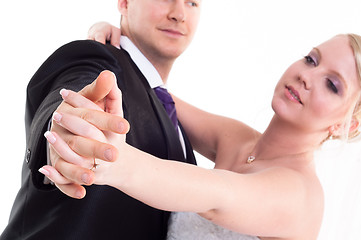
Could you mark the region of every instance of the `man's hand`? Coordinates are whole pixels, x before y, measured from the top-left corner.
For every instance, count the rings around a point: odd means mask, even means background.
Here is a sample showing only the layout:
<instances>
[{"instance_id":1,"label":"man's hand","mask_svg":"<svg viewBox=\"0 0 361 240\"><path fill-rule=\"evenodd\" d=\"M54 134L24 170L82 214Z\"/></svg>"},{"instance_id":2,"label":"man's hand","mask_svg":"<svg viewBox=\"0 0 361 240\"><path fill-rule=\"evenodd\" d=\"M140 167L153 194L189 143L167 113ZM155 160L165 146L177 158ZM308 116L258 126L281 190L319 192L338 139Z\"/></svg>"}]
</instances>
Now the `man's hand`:
<instances>
[{"instance_id":1,"label":"man's hand","mask_svg":"<svg viewBox=\"0 0 361 240\"><path fill-rule=\"evenodd\" d=\"M83 89L78 94L68 90L62 90L61 93L64 100L59 106L53 116L53 122L51 130L45 134L50 144L50 159L53 167L49 166L44 166L40 171L50 178L62 192L72 197L81 198L85 196L85 189L81 185L88 185L93 183L94 179L94 172L90 170L94 164L95 158L107 161L114 161L118 154L118 150L114 146L105 143L108 141L117 141L111 138L119 138L116 133L123 134L127 133L129 129L129 124L123 117L121 97L121 93L117 86L115 75L108 71L103 71L94 82Z\"/></svg>"}]
</instances>

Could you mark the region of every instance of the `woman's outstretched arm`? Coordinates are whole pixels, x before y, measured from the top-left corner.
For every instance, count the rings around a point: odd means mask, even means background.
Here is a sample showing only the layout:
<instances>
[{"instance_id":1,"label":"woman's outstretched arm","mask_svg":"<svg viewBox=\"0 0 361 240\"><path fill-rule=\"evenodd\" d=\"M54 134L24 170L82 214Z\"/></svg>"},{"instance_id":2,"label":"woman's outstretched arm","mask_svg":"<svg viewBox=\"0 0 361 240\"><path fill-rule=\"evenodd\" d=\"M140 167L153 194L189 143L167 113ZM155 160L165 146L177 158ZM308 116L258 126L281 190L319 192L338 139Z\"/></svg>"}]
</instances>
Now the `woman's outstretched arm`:
<instances>
[{"instance_id":1,"label":"woman's outstretched arm","mask_svg":"<svg viewBox=\"0 0 361 240\"><path fill-rule=\"evenodd\" d=\"M190 211L199 213L215 223L239 232L252 235L271 236L285 236L296 233L301 224L295 224L303 214L307 189L299 173L285 168L272 168L252 174L240 174L229 171L216 169L210 170L174 161L165 161L143 152L127 144L122 134L99 131L104 135L104 143L79 136L72 143L70 148L59 136L48 133L47 137L51 136L55 141L51 142L52 147L64 158L66 152L73 151L90 159L96 156L97 167L94 171L96 184L106 184L114 187L139 200L155 208L172 211ZM105 114L104 119L114 116L94 110L81 109L77 111L77 101L72 102L73 93L63 99L75 108L70 117L69 113L62 113L60 120L56 120L61 126L76 134L80 134L85 131L83 126L88 119L93 119L92 124L96 126L100 115ZM117 159L113 162L102 161L101 158L107 161L105 151L113 146L118 150ZM56 183L60 180L55 169L48 166L46 168L49 177ZM68 176L72 176L72 167L55 166L60 173ZM74 121L74 116L79 119ZM84 168L84 172L90 170Z\"/></svg>"},{"instance_id":2,"label":"woman's outstretched arm","mask_svg":"<svg viewBox=\"0 0 361 240\"><path fill-rule=\"evenodd\" d=\"M265 236L277 236L281 234L285 237L298 231L299 224L294 224L302 217L305 204L306 187L303 182L301 177L297 172L284 168L274 168L251 174L241 174L225 170L215 169L207 169L175 161L163 160L143 152L125 143L118 145L119 157L115 162L103 162L97 158L98 167L94 170L95 176L95 184L104 184L109 185L155 208L171 211L187 211L200 213L204 217L221 226L246 234ZM62 152L61 147L61 139L57 139L53 146L57 151ZM56 182L52 175L54 170L50 170L48 177ZM77 144L83 145L82 140L78 140ZM76 144L71 147L77 149Z\"/></svg>"}]
</instances>

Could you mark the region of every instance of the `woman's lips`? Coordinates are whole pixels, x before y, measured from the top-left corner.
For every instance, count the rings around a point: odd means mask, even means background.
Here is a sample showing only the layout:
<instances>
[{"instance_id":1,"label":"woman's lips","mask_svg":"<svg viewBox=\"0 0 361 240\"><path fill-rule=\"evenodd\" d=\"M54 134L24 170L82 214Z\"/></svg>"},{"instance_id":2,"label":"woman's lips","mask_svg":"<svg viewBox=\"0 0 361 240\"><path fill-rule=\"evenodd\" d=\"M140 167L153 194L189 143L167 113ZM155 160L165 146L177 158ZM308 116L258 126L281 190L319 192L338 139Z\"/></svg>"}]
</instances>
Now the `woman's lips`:
<instances>
[{"instance_id":1,"label":"woman's lips","mask_svg":"<svg viewBox=\"0 0 361 240\"><path fill-rule=\"evenodd\" d=\"M303 105L303 104L300 97L299 93L291 86L286 86L285 91L287 97L291 100L299 103Z\"/></svg>"}]
</instances>

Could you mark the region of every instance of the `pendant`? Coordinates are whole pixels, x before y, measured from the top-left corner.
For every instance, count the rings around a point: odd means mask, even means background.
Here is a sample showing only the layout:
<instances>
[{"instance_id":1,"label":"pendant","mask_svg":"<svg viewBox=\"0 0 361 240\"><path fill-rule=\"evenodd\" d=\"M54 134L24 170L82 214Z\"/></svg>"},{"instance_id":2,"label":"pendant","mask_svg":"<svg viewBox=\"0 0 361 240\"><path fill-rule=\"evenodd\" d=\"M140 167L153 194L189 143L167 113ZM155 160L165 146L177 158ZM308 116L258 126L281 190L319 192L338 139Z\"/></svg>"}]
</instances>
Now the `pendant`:
<instances>
[{"instance_id":1,"label":"pendant","mask_svg":"<svg viewBox=\"0 0 361 240\"><path fill-rule=\"evenodd\" d=\"M247 160L247 163L252 163L255 159L255 157L251 155L250 155Z\"/></svg>"}]
</instances>

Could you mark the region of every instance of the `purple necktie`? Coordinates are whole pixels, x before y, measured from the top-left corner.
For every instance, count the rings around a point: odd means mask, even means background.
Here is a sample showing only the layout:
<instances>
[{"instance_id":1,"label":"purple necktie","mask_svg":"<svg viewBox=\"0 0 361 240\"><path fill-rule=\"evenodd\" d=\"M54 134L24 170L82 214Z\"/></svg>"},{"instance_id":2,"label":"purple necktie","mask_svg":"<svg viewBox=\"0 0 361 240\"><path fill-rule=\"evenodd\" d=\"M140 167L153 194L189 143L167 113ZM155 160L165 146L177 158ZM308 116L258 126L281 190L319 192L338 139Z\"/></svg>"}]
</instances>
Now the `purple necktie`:
<instances>
[{"instance_id":1,"label":"purple necktie","mask_svg":"<svg viewBox=\"0 0 361 240\"><path fill-rule=\"evenodd\" d=\"M176 111L175 106L175 104L171 96L165 88L159 87L155 87L154 90L157 96L163 105L176 130L178 133L178 123Z\"/></svg>"}]
</instances>

